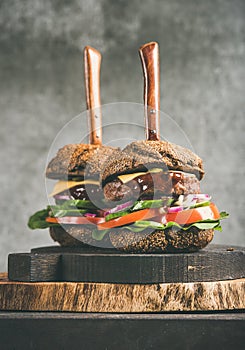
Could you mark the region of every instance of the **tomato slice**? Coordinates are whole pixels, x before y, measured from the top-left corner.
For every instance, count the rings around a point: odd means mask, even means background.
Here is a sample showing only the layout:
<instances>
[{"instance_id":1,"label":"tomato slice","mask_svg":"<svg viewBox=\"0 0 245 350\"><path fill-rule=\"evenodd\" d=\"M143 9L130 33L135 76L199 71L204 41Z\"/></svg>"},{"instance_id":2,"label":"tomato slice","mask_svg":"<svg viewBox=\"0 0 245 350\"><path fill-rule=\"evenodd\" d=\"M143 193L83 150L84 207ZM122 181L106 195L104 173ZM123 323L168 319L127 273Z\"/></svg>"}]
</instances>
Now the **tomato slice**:
<instances>
[{"instance_id":1,"label":"tomato slice","mask_svg":"<svg viewBox=\"0 0 245 350\"><path fill-rule=\"evenodd\" d=\"M133 212L124 216L102 223L98 224L98 229L101 230L107 229L120 226L126 225L132 223L136 221L149 219L159 215L159 208L157 209L145 209Z\"/></svg>"},{"instance_id":2,"label":"tomato slice","mask_svg":"<svg viewBox=\"0 0 245 350\"><path fill-rule=\"evenodd\" d=\"M97 225L105 222L105 219L102 217L91 217L73 216L67 217L69 216L65 217L48 217L47 216L46 221L50 223L67 224L82 224L86 225L91 224Z\"/></svg>"},{"instance_id":3,"label":"tomato slice","mask_svg":"<svg viewBox=\"0 0 245 350\"><path fill-rule=\"evenodd\" d=\"M203 220L212 219L216 220L220 218L220 214L218 209L217 208L214 203L212 203L208 206L207 206L191 209L184 210L176 213L170 213L166 214L166 221L168 222L172 221L182 225L189 224Z\"/></svg>"}]
</instances>

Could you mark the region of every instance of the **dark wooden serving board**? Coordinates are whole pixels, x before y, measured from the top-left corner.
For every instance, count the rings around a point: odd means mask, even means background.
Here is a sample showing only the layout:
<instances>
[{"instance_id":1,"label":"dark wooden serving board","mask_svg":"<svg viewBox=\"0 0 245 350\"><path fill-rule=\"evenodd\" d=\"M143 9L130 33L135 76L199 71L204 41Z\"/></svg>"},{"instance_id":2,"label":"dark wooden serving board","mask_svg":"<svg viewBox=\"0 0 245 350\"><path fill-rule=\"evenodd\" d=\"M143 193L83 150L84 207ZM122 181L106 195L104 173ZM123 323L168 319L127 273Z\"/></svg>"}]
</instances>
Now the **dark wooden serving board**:
<instances>
[{"instance_id":1,"label":"dark wooden serving board","mask_svg":"<svg viewBox=\"0 0 245 350\"><path fill-rule=\"evenodd\" d=\"M91 247L71 248L62 248L57 246L32 249L30 253L9 254L8 262L8 279L14 281L38 282L53 281L86 282L124 284L122 283L133 284L176 283L216 281L240 279L245 277L245 248L216 245L210 245L206 249L193 253L163 254L127 254L112 250L100 249Z\"/></svg>"},{"instance_id":2,"label":"dark wooden serving board","mask_svg":"<svg viewBox=\"0 0 245 350\"><path fill-rule=\"evenodd\" d=\"M244 350L245 338L245 315L241 312L197 313L193 314L179 313L150 314L144 313L114 314L51 312L19 312L0 312L0 327L1 349L34 349L38 350L49 349L67 349L72 350L76 349L101 350L138 350L160 349L183 350L208 350L212 349L225 350Z\"/></svg>"}]
</instances>

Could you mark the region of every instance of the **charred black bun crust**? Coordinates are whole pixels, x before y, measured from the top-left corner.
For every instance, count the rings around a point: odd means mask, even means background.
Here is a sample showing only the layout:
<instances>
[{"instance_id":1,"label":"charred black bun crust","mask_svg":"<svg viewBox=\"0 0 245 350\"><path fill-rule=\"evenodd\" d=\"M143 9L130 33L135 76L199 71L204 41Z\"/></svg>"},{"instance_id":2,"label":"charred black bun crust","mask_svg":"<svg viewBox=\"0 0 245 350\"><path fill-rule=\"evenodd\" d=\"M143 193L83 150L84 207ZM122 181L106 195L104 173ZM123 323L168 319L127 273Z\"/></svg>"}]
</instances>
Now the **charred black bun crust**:
<instances>
[{"instance_id":1,"label":"charred black bun crust","mask_svg":"<svg viewBox=\"0 0 245 350\"><path fill-rule=\"evenodd\" d=\"M67 177L84 177L85 168L86 166L86 176L97 177L100 173L102 165L117 149L112 147L106 146L102 146L86 144L69 144L58 150L57 154L49 163L46 170L46 177L54 179L67 179Z\"/></svg>"},{"instance_id":2,"label":"charred black bun crust","mask_svg":"<svg viewBox=\"0 0 245 350\"><path fill-rule=\"evenodd\" d=\"M53 240L57 242L63 247L78 247L85 246L89 245L102 247L107 248L113 248L110 242L109 235L106 235L102 241L97 241L92 238L92 233L95 227L88 225L67 225L66 227L56 226L50 227L50 235Z\"/></svg>"},{"instance_id":3,"label":"charred black bun crust","mask_svg":"<svg viewBox=\"0 0 245 350\"><path fill-rule=\"evenodd\" d=\"M74 247L92 245L107 248L111 248L113 247L121 251L137 253L157 253L180 252L193 252L203 248L213 240L214 230L201 230L193 227L188 230L182 230L176 227L162 231L160 229L153 232L146 230L140 233L136 233L121 229L116 229L109 232L102 241L97 242L92 237L92 229L88 226L67 226L65 229L60 226L58 227L50 227L50 234L53 240L57 242L64 247ZM71 234L78 238L82 239L80 240L72 237Z\"/></svg>"},{"instance_id":4,"label":"charred black bun crust","mask_svg":"<svg viewBox=\"0 0 245 350\"><path fill-rule=\"evenodd\" d=\"M49 229L50 235L53 240L61 245L61 246L66 247L72 247L83 246L87 244L84 244L80 241L74 238L70 235L60 226L61 227L50 227Z\"/></svg>"},{"instance_id":5,"label":"charred black bun crust","mask_svg":"<svg viewBox=\"0 0 245 350\"><path fill-rule=\"evenodd\" d=\"M126 230L122 230L110 233L110 239L113 246L119 250L126 252L141 253L157 253L180 252L193 252L203 248L213 240L214 230L201 230L194 227L187 230L183 230L176 227L171 228L163 231L157 230L153 232L145 231L140 233L136 233Z\"/></svg>"},{"instance_id":6,"label":"charred black bun crust","mask_svg":"<svg viewBox=\"0 0 245 350\"><path fill-rule=\"evenodd\" d=\"M137 141L130 144L121 152L116 152L109 158L103 171L102 172L102 180L105 182L119 174L134 172L146 169L149 167L166 167L170 170L178 170L189 173L195 174L198 179L202 179L204 172L202 159L190 150L178 145L164 141Z\"/></svg>"}]
</instances>

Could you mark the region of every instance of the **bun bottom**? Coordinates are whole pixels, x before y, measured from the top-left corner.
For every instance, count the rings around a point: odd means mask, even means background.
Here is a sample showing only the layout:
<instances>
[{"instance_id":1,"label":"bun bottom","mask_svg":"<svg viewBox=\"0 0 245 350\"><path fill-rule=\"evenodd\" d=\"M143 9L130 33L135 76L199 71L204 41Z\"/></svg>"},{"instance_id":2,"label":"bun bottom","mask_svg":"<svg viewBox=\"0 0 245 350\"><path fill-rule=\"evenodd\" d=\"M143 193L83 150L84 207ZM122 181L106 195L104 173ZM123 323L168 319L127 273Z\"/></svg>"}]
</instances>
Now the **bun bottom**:
<instances>
[{"instance_id":1,"label":"bun bottom","mask_svg":"<svg viewBox=\"0 0 245 350\"><path fill-rule=\"evenodd\" d=\"M206 230L201 230L195 227L185 230L180 229L177 227L173 227L165 230L157 230L153 232L149 231L144 231L140 233L136 233L125 230L120 230L120 232L114 232L110 233L110 239L114 247L124 252L143 253L188 252L194 252L207 246L212 240L214 235L214 229Z\"/></svg>"},{"instance_id":2,"label":"bun bottom","mask_svg":"<svg viewBox=\"0 0 245 350\"><path fill-rule=\"evenodd\" d=\"M50 227L50 234L53 240L57 242L63 247L95 246L103 248L115 248L118 250L130 253L143 253L194 252L207 246L212 241L214 234L214 230L202 230L192 227L186 231L175 227L163 231L159 230L152 232L148 230L138 233L131 232L123 229L111 231L101 241L97 241L92 238L93 229L88 226L74 226L70 225L65 228L61 227Z\"/></svg>"},{"instance_id":3,"label":"bun bottom","mask_svg":"<svg viewBox=\"0 0 245 350\"><path fill-rule=\"evenodd\" d=\"M87 246L85 247L91 246L105 248L113 248L108 235L105 236L103 240L99 241L93 239L92 235L94 228L90 226L82 225L84 226L70 225L65 226L56 226L50 227L50 235L53 240L57 242L63 247L78 247Z\"/></svg>"},{"instance_id":4,"label":"bun bottom","mask_svg":"<svg viewBox=\"0 0 245 350\"><path fill-rule=\"evenodd\" d=\"M61 227L50 227L49 230L50 235L53 240L58 243L63 247L76 247L84 245L82 242L74 238L67 232L68 230L69 229L65 230L60 226Z\"/></svg>"}]
</instances>

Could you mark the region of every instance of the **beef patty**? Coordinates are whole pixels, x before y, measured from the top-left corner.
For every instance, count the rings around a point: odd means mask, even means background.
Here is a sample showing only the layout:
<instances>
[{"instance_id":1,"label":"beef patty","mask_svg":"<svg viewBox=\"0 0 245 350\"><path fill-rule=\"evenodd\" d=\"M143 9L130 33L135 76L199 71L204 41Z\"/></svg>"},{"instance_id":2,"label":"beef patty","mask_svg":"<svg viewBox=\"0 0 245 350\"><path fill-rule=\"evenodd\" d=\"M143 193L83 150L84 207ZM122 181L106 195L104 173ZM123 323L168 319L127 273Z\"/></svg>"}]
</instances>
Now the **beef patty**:
<instances>
[{"instance_id":1,"label":"beef patty","mask_svg":"<svg viewBox=\"0 0 245 350\"><path fill-rule=\"evenodd\" d=\"M141 175L126 183L124 183L118 178L115 179L108 183L104 187L104 195L107 200L112 201L146 199L151 199L160 197L164 195L168 195L177 196L183 194L189 194L200 193L200 185L199 181L195 175L189 173L185 173L180 171L170 171L168 172L148 173Z\"/></svg>"}]
</instances>

